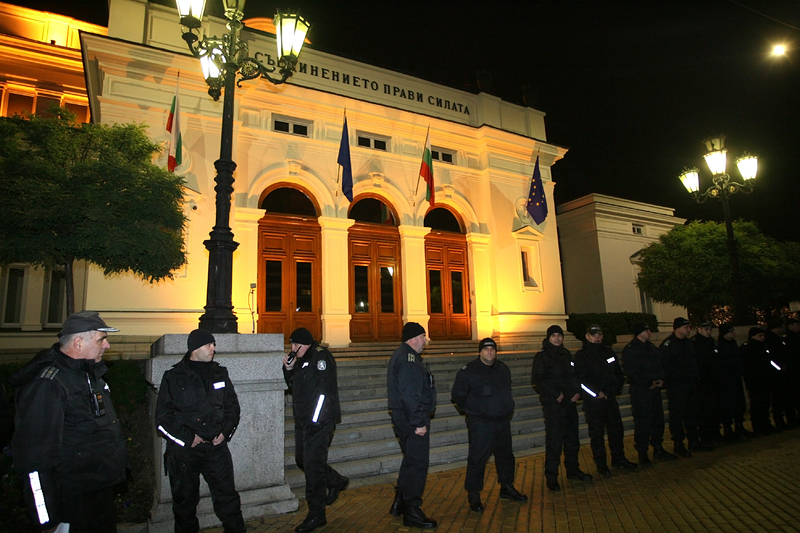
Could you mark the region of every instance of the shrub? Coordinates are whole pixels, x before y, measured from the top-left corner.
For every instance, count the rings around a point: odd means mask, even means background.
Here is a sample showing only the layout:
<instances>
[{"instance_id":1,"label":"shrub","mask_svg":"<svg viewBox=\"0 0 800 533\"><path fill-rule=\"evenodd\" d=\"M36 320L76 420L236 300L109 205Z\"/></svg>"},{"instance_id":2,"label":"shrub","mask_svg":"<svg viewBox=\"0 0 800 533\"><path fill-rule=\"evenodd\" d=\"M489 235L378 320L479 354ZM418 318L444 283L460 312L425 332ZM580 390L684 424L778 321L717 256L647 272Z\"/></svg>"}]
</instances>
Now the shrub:
<instances>
[{"instance_id":1,"label":"shrub","mask_svg":"<svg viewBox=\"0 0 800 533\"><path fill-rule=\"evenodd\" d=\"M658 331L658 322L656 316L652 314L624 312L616 313L592 313L570 314L567 323L567 330L571 332L580 340L584 340L586 330L590 324L597 324L602 327L604 334L603 343L610 346L617 342L617 335L630 334L635 323L640 321L648 324L651 331Z\"/></svg>"}]
</instances>

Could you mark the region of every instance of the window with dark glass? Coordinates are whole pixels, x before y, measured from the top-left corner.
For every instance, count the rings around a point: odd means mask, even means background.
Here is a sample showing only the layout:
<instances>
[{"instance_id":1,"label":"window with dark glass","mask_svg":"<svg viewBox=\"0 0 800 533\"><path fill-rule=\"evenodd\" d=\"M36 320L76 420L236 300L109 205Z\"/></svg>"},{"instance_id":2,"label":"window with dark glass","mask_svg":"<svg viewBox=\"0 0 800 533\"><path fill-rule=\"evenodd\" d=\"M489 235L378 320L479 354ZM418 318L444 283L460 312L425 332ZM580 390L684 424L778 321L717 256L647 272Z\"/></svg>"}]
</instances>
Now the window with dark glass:
<instances>
[{"instance_id":1,"label":"window with dark glass","mask_svg":"<svg viewBox=\"0 0 800 533\"><path fill-rule=\"evenodd\" d=\"M464 314L464 307L463 290L462 279L463 273L459 271L451 271L451 278L452 302L453 307L452 312L456 314Z\"/></svg>"},{"instance_id":2,"label":"window with dark glass","mask_svg":"<svg viewBox=\"0 0 800 533\"><path fill-rule=\"evenodd\" d=\"M7 269L5 289L5 299L3 307L3 324L19 324L21 320L21 308L23 292L24 269L11 267Z\"/></svg>"},{"instance_id":3,"label":"window with dark glass","mask_svg":"<svg viewBox=\"0 0 800 533\"><path fill-rule=\"evenodd\" d=\"M360 265L356 265L354 268L354 286L355 308L355 313L369 313L369 283L368 266Z\"/></svg>"},{"instance_id":4,"label":"window with dark glass","mask_svg":"<svg viewBox=\"0 0 800 533\"><path fill-rule=\"evenodd\" d=\"M49 113L49 109L53 106L60 107L60 98L50 96L46 96L38 95L36 99L36 105L35 114L42 117L49 117L53 116Z\"/></svg>"},{"instance_id":5,"label":"window with dark glass","mask_svg":"<svg viewBox=\"0 0 800 533\"><path fill-rule=\"evenodd\" d=\"M48 294L47 319L46 322L49 324L58 324L62 323L65 317L66 276L65 272L61 270L53 270L50 274L50 280Z\"/></svg>"},{"instance_id":6,"label":"window with dark glass","mask_svg":"<svg viewBox=\"0 0 800 533\"><path fill-rule=\"evenodd\" d=\"M394 277L393 279L394 269L391 267L381 267L380 270L381 306L381 312L386 313L394 313Z\"/></svg>"},{"instance_id":7,"label":"window with dark glass","mask_svg":"<svg viewBox=\"0 0 800 533\"><path fill-rule=\"evenodd\" d=\"M429 270L430 304L430 313L442 313L443 311L442 286L441 271L437 270Z\"/></svg>"},{"instance_id":8,"label":"window with dark glass","mask_svg":"<svg viewBox=\"0 0 800 533\"><path fill-rule=\"evenodd\" d=\"M309 262L298 262L296 265L296 312L310 312L313 310L312 305L312 264Z\"/></svg>"},{"instance_id":9,"label":"window with dark glass","mask_svg":"<svg viewBox=\"0 0 800 533\"><path fill-rule=\"evenodd\" d=\"M374 198L364 198L356 202L350 209L349 218L361 222L380 224L395 226L396 222L393 214L386 204L379 200Z\"/></svg>"},{"instance_id":10,"label":"window with dark glass","mask_svg":"<svg viewBox=\"0 0 800 533\"><path fill-rule=\"evenodd\" d=\"M282 262L278 260L266 260L266 289L265 312L278 312L282 311Z\"/></svg>"},{"instance_id":11,"label":"window with dark glass","mask_svg":"<svg viewBox=\"0 0 800 533\"><path fill-rule=\"evenodd\" d=\"M283 187L270 192L262 202L260 208L271 214L288 214L304 216L317 217L316 209L313 203L302 191L293 188Z\"/></svg>"},{"instance_id":12,"label":"window with dark glass","mask_svg":"<svg viewBox=\"0 0 800 533\"><path fill-rule=\"evenodd\" d=\"M357 132L357 145L361 147L370 148L382 151L388 151L388 145L390 138L386 136L365 132Z\"/></svg>"},{"instance_id":13,"label":"window with dark glass","mask_svg":"<svg viewBox=\"0 0 800 533\"><path fill-rule=\"evenodd\" d=\"M311 122L306 120L291 117L275 116L273 119L273 130L279 132L292 134L305 137L309 137Z\"/></svg>"},{"instance_id":14,"label":"window with dark glass","mask_svg":"<svg viewBox=\"0 0 800 533\"><path fill-rule=\"evenodd\" d=\"M437 147L432 147L431 149L432 159L438 161L450 164L453 164L455 160L455 155L456 151L448 149Z\"/></svg>"},{"instance_id":15,"label":"window with dark glass","mask_svg":"<svg viewBox=\"0 0 800 533\"><path fill-rule=\"evenodd\" d=\"M457 218L448 210L444 208L435 208L426 214L425 218L423 223L425 227L429 227L434 230L459 233L462 233L462 228Z\"/></svg>"},{"instance_id":16,"label":"window with dark glass","mask_svg":"<svg viewBox=\"0 0 800 533\"><path fill-rule=\"evenodd\" d=\"M10 117L16 115L24 115L33 113L34 107L34 97L31 95L26 95L11 93L9 93L7 97L7 110L6 115Z\"/></svg>"}]
</instances>

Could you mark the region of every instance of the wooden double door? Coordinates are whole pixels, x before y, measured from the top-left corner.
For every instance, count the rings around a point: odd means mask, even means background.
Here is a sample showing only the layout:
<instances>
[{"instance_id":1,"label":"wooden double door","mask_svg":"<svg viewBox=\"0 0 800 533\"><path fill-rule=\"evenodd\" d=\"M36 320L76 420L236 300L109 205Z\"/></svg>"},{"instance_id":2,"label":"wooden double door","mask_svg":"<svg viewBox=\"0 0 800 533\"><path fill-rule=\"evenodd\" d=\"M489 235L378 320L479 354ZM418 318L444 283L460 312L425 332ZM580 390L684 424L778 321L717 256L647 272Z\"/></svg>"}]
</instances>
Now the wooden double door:
<instances>
[{"instance_id":1,"label":"wooden double door","mask_svg":"<svg viewBox=\"0 0 800 533\"><path fill-rule=\"evenodd\" d=\"M400 242L399 233L396 227L356 222L349 230L349 243L350 323L351 342L399 341L401 337L402 323L402 289L400 271Z\"/></svg>"},{"instance_id":2,"label":"wooden double door","mask_svg":"<svg viewBox=\"0 0 800 533\"><path fill-rule=\"evenodd\" d=\"M311 332L315 340L321 340L321 328L322 291L321 282L321 230L317 221L300 217L267 215L259 222L259 245L260 255L257 290L258 300L258 333L283 333L287 342L292 331L299 327L305 327Z\"/></svg>"},{"instance_id":3,"label":"wooden double door","mask_svg":"<svg viewBox=\"0 0 800 533\"><path fill-rule=\"evenodd\" d=\"M465 237L461 234L452 234L444 232L433 232L425 237L425 248L429 315L428 336L434 340L457 339L471 339L470 303L468 280L467 247Z\"/></svg>"}]
</instances>

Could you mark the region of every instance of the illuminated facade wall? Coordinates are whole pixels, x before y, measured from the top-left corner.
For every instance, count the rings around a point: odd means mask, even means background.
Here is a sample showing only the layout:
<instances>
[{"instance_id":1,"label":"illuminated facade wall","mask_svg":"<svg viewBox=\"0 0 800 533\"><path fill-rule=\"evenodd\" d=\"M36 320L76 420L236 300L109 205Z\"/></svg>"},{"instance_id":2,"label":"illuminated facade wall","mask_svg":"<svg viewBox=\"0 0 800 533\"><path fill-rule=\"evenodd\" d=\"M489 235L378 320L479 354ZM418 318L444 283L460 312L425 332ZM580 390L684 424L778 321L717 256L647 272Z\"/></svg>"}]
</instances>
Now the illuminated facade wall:
<instances>
[{"instance_id":1,"label":"illuminated facade wall","mask_svg":"<svg viewBox=\"0 0 800 533\"><path fill-rule=\"evenodd\" d=\"M669 304L656 303L634 285L638 275L637 255L640 250L674 227L685 224L685 220L674 216L674 209L596 194L592 194L558 206L557 214L560 236L567 313L640 312L654 313L661 324L670 325L676 316L685 316L685 310Z\"/></svg>"},{"instance_id":2,"label":"illuminated facade wall","mask_svg":"<svg viewBox=\"0 0 800 533\"><path fill-rule=\"evenodd\" d=\"M546 142L543 112L510 104L487 94L474 95L306 48L291 83L275 86L265 80L248 81L237 89L234 134L235 178L231 226L239 246L234 255L233 302L241 333L251 331L248 293L259 274L259 221L265 214L259 203L265 191L276 186L294 187L307 193L320 211L317 221L321 230L321 339L336 347L350 343L351 295L348 232L354 221L348 218L349 203L341 194L336 161L345 108L349 126L356 201L365 197L381 199L396 215L400 246L401 305L402 321L415 320L427 325L429 317L425 244L429 229L422 223L430 207L416 186L427 128L435 150L452 158L452 162L434 161L437 206L444 206L463 222L468 262L470 337L541 332L551 324L565 321L551 166L564 156L566 149ZM196 59L187 55L175 9L136 0L111 0L108 37L82 34L82 48L92 119L104 123L145 122L153 139L166 142L165 122L180 71L184 161L176 171L186 178L186 197L188 265L170 281L151 284L131 276L104 277L101 271L90 266L86 272L83 308L98 310L126 334L186 333L195 327L205 304L208 255L203 243L214 223L214 161L218 158L222 103L210 99ZM536 226L524 210L534 163L538 155L551 213L544 223ZM273 54L274 38L263 33L246 31L251 53ZM222 35L225 22L213 19L203 23L206 35ZM303 135L279 130L276 121L305 126ZM383 140L386 149L359 146L359 137Z\"/></svg>"},{"instance_id":3,"label":"illuminated facade wall","mask_svg":"<svg viewBox=\"0 0 800 533\"><path fill-rule=\"evenodd\" d=\"M106 35L106 28L62 16L0 3L0 116L31 113L41 113L54 103L69 108L84 122L90 120L80 50L79 30ZM35 332L50 329L59 329L65 312L63 271L56 269L35 269L29 265L15 264L0 268L0 340L9 332ZM85 265L79 262L75 267L77 305L82 305L85 273Z\"/></svg>"}]
</instances>

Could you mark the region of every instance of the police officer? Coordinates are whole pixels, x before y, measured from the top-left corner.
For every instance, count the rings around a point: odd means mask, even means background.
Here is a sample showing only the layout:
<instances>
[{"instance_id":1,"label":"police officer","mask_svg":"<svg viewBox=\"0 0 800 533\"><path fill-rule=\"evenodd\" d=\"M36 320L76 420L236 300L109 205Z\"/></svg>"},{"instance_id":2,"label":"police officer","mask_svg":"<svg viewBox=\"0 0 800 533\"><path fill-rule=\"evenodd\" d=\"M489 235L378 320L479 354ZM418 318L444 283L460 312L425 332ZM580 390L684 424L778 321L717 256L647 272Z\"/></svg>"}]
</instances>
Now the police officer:
<instances>
[{"instance_id":1,"label":"police officer","mask_svg":"<svg viewBox=\"0 0 800 533\"><path fill-rule=\"evenodd\" d=\"M693 345L698 367L699 377L697 392L697 402L699 440L694 443L690 442L690 450L698 449L697 443L701 443L699 448L707 447L712 448L714 442L720 438L719 428L720 422L717 399L719 374L716 369L717 345L711 334L713 324L709 321L704 321L697 326L695 335L691 338Z\"/></svg>"},{"instance_id":2,"label":"police officer","mask_svg":"<svg viewBox=\"0 0 800 533\"><path fill-rule=\"evenodd\" d=\"M583 481L591 480L592 476L580 470L578 455L580 445L578 428L577 401L581 397L579 384L576 377L571 354L563 345L563 330L559 325L553 325L548 328L542 349L534 356L532 368L532 381L539 394L544 413L546 438L545 472L546 486L553 491L559 491L558 474L562 451L567 472L567 479Z\"/></svg>"},{"instance_id":3,"label":"police officer","mask_svg":"<svg viewBox=\"0 0 800 533\"><path fill-rule=\"evenodd\" d=\"M108 326L96 312L84 311L70 315L63 323L58 343L39 354L11 378L11 384L16 387L16 431L12 440L14 467L22 485L25 502L37 530L53 530L61 524L69 524L70 533L107 533L116 531L116 517L113 486L125 480L126 450L119 422L112 403L109 387L102 378L108 370L101 356L110 347L106 334L120 330Z\"/></svg>"},{"instance_id":4,"label":"police officer","mask_svg":"<svg viewBox=\"0 0 800 533\"><path fill-rule=\"evenodd\" d=\"M719 328L719 335L716 354L715 371L718 382L718 389L716 395L718 403L718 410L723 428L723 435L728 441L753 435L743 426L746 403L742 379L744 371L742 357L737 343L735 339L736 332L733 326L729 324L721 324Z\"/></svg>"},{"instance_id":5,"label":"police officer","mask_svg":"<svg viewBox=\"0 0 800 533\"><path fill-rule=\"evenodd\" d=\"M235 488L233 462L227 443L232 437L239 422L240 410L238 399L226 368L213 361L215 354L215 338L209 331L197 329L188 334L186 355L164 374L158 394L155 415L155 423L160 436L166 440L165 467L169 477L173 501L176 533L194 533L200 528L195 509L199 501L199 477L201 473L209 486L215 514L223 524L225 533L237 533L245 531L239 495Z\"/></svg>"},{"instance_id":6,"label":"police officer","mask_svg":"<svg viewBox=\"0 0 800 533\"><path fill-rule=\"evenodd\" d=\"M421 354L427 340L424 327L415 322L407 322L402 329L402 343L395 351L388 362L387 373L388 406L391 411L393 426L404 455L398 475L395 499L389 512L396 517L403 513L404 526L431 529L438 527L437 521L426 516L421 509L422 500L429 464L430 434L430 417L436 406L436 390L433 378L423 362Z\"/></svg>"},{"instance_id":7,"label":"police officer","mask_svg":"<svg viewBox=\"0 0 800 533\"><path fill-rule=\"evenodd\" d=\"M511 375L508 366L496 358L497 348L495 341L490 338L485 338L479 342L479 357L464 366L458 371L451 392L451 399L468 416L469 448L465 486L471 511L483 512L484 508L479 495L483 488L485 468L489 458L494 452L501 498L519 501L527 501L527 496L520 494L514 486L515 458L512 449L512 439L510 421L515 405L512 395Z\"/></svg>"},{"instance_id":8,"label":"police officer","mask_svg":"<svg viewBox=\"0 0 800 533\"><path fill-rule=\"evenodd\" d=\"M770 352L765 342L766 336L763 329L756 327L751 327L748 333L748 339L740 348L742 356L744 369L744 380L750 400L750 418L754 435L759 436L771 435L778 430L769 421L770 398L773 382L776 378Z\"/></svg>"},{"instance_id":9,"label":"police officer","mask_svg":"<svg viewBox=\"0 0 800 533\"><path fill-rule=\"evenodd\" d=\"M283 358L283 370L285 379L291 390L295 425L295 462L305 475L305 493L309 509L307 518L294 530L299 533L311 531L326 524L326 505L334 504L340 491L348 488L349 480L327 464L328 452L336 422L340 417L336 365L332 354L316 342L308 328L297 328L290 336L291 352Z\"/></svg>"},{"instance_id":10,"label":"police officer","mask_svg":"<svg viewBox=\"0 0 800 533\"><path fill-rule=\"evenodd\" d=\"M648 466L652 464L648 456L649 445L653 447L653 458L660 460L676 460L676 456L666 451L663 447L664 424L663 403L661 391L664 384L664 374L656 347L649 341L651 332L648 325L642 321L633 326L634 337L623 350L623 369L630 382L630 392L632 412L634 419L634 443L639 455L639 465Z\"/></svg>"},{"instance_id":11,"label":"police officer","mask_svg":"<svg viewBox=\"0 0 800 533\"><path fill-rule=\"evenodd\" d=\"M684 439L688 437L690 447L696 451L706 451L711 449L699 441L698 388L699 370L693 344L688 337L691 330L690 322L686 318L678 317L673 320L673 333L662 342L659 348L659 354L665 375L669 414L669 426L674 444L673 453L685 458L691 457L691 453L684 444Z\"/></svg>"},{"instance_id":12,"label":"police officer","mask_svg":"<svg viewBox=\"0 0 800 533\"><path fill-rule=\"evenodd\" d=\"M608 467L604 437L607 427L609 447L611 451L612 465L619 469L634 470L638 465L627 460L624 453L624 430L619 407L616 397L620 394L624 385L624 375L615 353L610 347L603 345L603 331L599 325L593 324L587 328L583 348L575 353L575 369L578 380L583 391L583 409L588 428L593 456L599 473L605 477L611 477L611 472Z\"/></svg>"},{"instance_id":13,"label":"police officer","mask_svg":"<svg viewBox=\"0 0 800 533\"><path fill-rule=\"evenodd\" d=\"M800 348L800 321L790 316L785 323L786 331L784 339L787 349L787 356L786 365L788 376L790 394L787 400L789 402L787 408L794 420L800 422L800 385Z\"/></svg>"},{"instance_id":14,"label":"police officer","mask_svg":"<svg viewBox=\"0 0 800 533\"><path fill-rule=\"evenodd\" d=\"M789 370L790 365L789 361L790 357L789 350L782 336L782 318L773 318L768 321L767 328L765 332L765 342L770 353L774 369L778 371L774 374L776 378L772 384L772 413L775 426L778 431L796 427L797 421L794 412L790 409L792 389L797 386L792 382Z\"/></svg>"}]
</instances>

